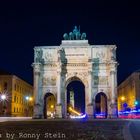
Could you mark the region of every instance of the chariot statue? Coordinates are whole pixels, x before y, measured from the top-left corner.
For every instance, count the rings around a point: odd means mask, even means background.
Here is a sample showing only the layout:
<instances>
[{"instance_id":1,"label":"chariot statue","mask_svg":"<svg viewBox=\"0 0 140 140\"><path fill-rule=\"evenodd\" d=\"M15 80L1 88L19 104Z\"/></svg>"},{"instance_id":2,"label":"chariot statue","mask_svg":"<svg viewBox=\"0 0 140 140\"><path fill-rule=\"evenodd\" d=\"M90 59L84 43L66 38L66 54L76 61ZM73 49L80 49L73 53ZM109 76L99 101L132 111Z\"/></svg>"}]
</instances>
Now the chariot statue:
<instances>
[{"instance_id":1,"label":"chariot statue","mask_svg":"<svg viewBox=\"0 0 140 140\"><path fill-rule=\"evenodd\" d=\"M69 35L66 33L65 32L63 36L64 40L85 40L86 38L86 33L82 33L81 35L80 30L80 25L78 30L77 26L75 26L72 32L69 33Z\"/></svg>"}]
</instances>

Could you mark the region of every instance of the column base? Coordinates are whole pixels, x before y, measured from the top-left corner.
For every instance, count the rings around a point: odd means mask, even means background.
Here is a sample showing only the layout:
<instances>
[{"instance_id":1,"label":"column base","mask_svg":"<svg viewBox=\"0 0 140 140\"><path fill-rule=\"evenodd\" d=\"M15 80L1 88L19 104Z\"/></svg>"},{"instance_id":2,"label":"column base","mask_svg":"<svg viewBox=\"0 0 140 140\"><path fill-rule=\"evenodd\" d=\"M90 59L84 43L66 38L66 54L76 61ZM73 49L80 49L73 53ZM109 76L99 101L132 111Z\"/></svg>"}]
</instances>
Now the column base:
<instances>
[{"instance_id":1,"label":"column base","mask_svg":"<svg viewBox=\"0 0 140 140\"><path fill-rule=\"evenodd\" d=\"M111 114L108 115L108 118L114 119L118 118L118 116L117 105L118 104L114 103L110 105L111 109Z\"/></svg>"},{"instance_id":2,"label":"column base","mask_svg":"<svg viewBox=\"0 0 140 140\"><path fill-rule=\"evenodd\" d=\"M40 112L41 108L41 105L38 103L34 105L34 113L32 118L35 119L43 119L44 117L44 115Z\"/></svg>"},{"instance_id":3,"label":"column base","mask_svg":"<svg viewBox=\"0 0 140 140\"><path fill-rule=\"evenodd\" d=\"M34 119L44 119L44 116L40 114L41 115L35 115L31 118Z\"/></svg>"},{"instance_id":4,"label":"column base","mask_svg":"<svg viewBox=\"0 0 140 140\"><path fill-rule=\"evenodd\" d=\"M56 105L56 116L54 117L58 118L62 118L62 106L63 105L60 104Z\"/></svg>"},{"instance_id":5,"label":"column base","mask_svg":"<svg viewBox=\"0 0 140 140\"><path fill-rule=\"evenodd\" d=\"M88 104L87 107L86 112L88 116L88 118L94 118L93 109L93 104Z\"/></svg>"}]
</instances>

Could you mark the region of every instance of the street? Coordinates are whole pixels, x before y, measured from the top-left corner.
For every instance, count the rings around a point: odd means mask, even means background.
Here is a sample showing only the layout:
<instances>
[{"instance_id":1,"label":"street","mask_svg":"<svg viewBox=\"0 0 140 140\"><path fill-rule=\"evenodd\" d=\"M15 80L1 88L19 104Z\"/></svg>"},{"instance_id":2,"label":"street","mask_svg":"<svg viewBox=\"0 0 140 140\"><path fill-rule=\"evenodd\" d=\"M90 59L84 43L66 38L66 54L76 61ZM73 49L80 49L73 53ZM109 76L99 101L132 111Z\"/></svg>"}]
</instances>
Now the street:
<instances>
[{"instance_id":1,"label":"street","mask_svg":"<svg viewBox=\"0 0 140 140\"><path fill-rule=\"evenodd\" d=\"M24 140L28 139L32 140L36 140L41 139L39 140L49 139L76 140L124 140L123 134L123 130L124 126L128 123L128 120L101 120L98 119L94 120L65 120L58 119L52 120L33 120L29 118L22 118L22 120L21 121L19 118L14 120L14 119L1 122L0 125L0 138L3 140L11 140L9 139L18 140Z\"/></svg>"},{"instance_id":2,"label":"street","mask_svg":"<svg viewBox=\"0 0 140 140\"><path fill-rule=\"evenodd\" d=\"M42 120L36 119L32 119L29 117L1 117L0 120L0 139L5 140L24 140L28 139L33 140L55 139L64 140L139 140L140 128L140 120L116 119L99 119L85 120L59 119L47 119L49 120L43 119ZM124 129L128 129L127 131Z\"/></svg>"},{"instance_id":3,"label":"street","mask_svg":"<svg viewBox=\"0 0 140 140\"><path fill-rule=\"evenodd\" d=\"M129 126L131 134L133 139L136 140L140 140L140 120L131 120L130 127Z\"/></svg>"}]
</instances>

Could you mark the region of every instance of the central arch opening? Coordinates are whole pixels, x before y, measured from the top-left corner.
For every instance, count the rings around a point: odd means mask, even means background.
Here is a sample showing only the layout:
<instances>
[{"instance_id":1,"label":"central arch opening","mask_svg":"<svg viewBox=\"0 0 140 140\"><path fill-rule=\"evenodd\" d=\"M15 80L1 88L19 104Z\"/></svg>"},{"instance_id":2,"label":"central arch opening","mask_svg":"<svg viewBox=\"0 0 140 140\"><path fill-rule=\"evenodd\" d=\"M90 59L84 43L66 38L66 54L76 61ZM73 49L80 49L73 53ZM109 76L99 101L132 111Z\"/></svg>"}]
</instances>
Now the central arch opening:
<instances>
[{"instance_id":1,"label":"central arch opening","mask_svg":"<svg viewBox=\"0 0 140 140\"><path fill-rule=\"evenodd\" d=\"M46 95L44 97L44 118L54 118L55 114L55 109L56 111L55 107L56 109L56 101L55 96L51 93L46 93Z\"/></svg>"},{"instance_id":2,"label":"central arch opening","mask_svg":"<svg viewBox=\"0 0 140 140\"><path fill-rule=\"evenodd\" d=\"M73 111L72 113L69 109L69 107L71 107L76 111L80 113L85 113L85 87L83 83L79 80L76 79L76 80L71 81L67 86L67 113L69 114L73 114L74 116Z\"/></svg>"}]
</instances>

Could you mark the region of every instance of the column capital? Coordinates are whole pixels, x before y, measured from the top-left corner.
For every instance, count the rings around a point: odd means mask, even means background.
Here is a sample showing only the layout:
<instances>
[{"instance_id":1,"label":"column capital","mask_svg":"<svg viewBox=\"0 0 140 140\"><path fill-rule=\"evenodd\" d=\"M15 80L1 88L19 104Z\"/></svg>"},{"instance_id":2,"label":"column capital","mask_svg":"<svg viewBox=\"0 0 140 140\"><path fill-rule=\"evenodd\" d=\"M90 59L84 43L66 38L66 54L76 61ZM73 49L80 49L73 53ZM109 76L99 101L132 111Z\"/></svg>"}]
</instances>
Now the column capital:
<instances>
[{"instance_id":1,"label":"column capital","mask_svg":"<svg viewBox=\"0 0 140 140\"><path fill-rule=\"evenodd\" d=\"M34 74L35 75L40 75L40 72L39 71L35 71Z\"/></svg>"},{"instance_id":2,"label":"column capital","mask_svg":"<svg viewBox=\"0 0 140 140\"><path fill-rule=\"evenodd\" d=\"M92 74L93 72L94 71L90 70L89 69L88 74Z\"/></svg>"},{"instance_id":3,"label":"column capital","mask_svg":"<svg viewBox=\"0 0 140 140\"><path fill-rule=\"evenodd\" d=\"M32 65L31 65L33 68L38 67L42 66L41 65L41 63L32 63Z\"/></svg>"},{"instance_id":4,"label":"column capital","mask_svg":"<svg viewBox=\"0 0 140 140\"><path fill-rule=\"evenodd\" d=\"M62 71L57 71L57 74L61 75L62 73Z\"/></svg>"},{"instance_id":5,"label":"column capital","mask_svg":"<svg viewBox=\"0 0 140 140\"><path fill-rule=\"evenodd\" d=\"M116 71L115 70L111 70L110 72L111 76L112 74L116 74Z\"/></svg>"}]
</instances>

